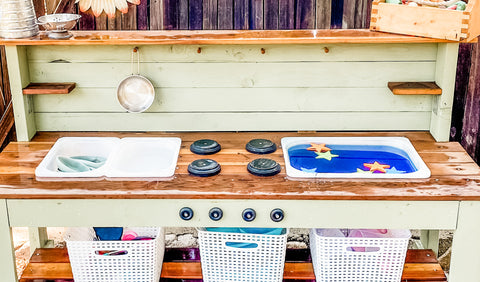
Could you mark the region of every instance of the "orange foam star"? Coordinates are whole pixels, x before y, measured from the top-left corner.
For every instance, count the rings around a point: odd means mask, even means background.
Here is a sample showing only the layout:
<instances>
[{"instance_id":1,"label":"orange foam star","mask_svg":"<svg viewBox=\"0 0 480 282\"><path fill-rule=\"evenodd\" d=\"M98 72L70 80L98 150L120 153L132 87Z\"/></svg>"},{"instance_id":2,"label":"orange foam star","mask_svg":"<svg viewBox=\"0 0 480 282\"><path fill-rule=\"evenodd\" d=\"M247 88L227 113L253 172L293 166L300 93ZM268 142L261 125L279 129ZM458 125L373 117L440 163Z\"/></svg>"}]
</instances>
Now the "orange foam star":
<instances>
[{"instance_id":1,"label":"orange foam star","mask_svg":"<svg viewBox=\"0 0 480 282\"><path fill-rule=\"evenodd\" d=\"M390 168L390 165L383 165L375 161L373 164L365 163L364 164L365 167L370 168L370 171L375 172L375 171L379 171L383 173L387 173L386 172L385 168L386 169Z\"/></svg>"},{"instance_id":2,"label":"orange foam star","mask_svg":"<svg viewBox=\"0 0 480 282\"><path fill-rule=\"evenodd\" d=\"M311 147L307 148L307 150L312 151L320 152L324 152L331 151L331 149L327 147L326 148L326 144L320 144L310 143Z\"/></svg>"}]
</instances>

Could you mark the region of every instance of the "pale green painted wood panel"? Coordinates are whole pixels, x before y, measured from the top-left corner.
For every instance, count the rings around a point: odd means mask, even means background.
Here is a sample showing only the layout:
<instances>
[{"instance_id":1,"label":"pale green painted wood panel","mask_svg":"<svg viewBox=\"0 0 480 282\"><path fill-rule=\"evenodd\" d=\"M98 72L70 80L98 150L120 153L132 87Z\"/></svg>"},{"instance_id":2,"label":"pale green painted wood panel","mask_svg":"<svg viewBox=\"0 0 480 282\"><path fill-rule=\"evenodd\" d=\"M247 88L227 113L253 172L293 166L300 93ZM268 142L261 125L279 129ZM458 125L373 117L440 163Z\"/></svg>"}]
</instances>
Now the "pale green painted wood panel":
<instances>
[{"instance_id":1,"label":"pale green painted wood panel","mask_svg":"<svg viewBox=\"0 0 480 282\"><path fill-rule=\"evenodd\" d=\"M142 62L276 62L315 61L436 61L437 44L332 44L322 45L313 44L311 45L268 45L246 46L210 45L206 46L184 45L156 45L140 46L141 58ZM36 62L50 62L56 60L63 60L73 62L130 62L131 56L133 46L39 46L29 47L28 52L29 60ZM325 54L324 47L329 47L329 52ZM266 50L265 54L261 54L261 47ZM196 52L200 46L202 48L201 53Z\"/></svg>"},{"instance_id":2,"label":"pale green painted wood panel","mask_svg":"<svg viewBox=\"0 0 480 282\"><path fill-rule=\"evenodd\" d=\"M38 248L42 248L46 246L49 241L48 238L47 228L41 227L37 228L33 227L34 228L29 228L28 232L29 234L30 252L32 255L34 251Z\"/></svg>"},{"instance_id":3,"label":"pale green painted wood panel","mask_svg":"<svg viewBox=\"0 0 480 282\"><path fill-rule=\"evenodd\" d=\"M404 228L427 229L455 229L457 220L458 202L444 201L440 202L428 201L325 201L303 200L292 201L284 200L188 200L179 200L8 200L9 213L12 226L191 226L195 227L202 226L294 227L308 228L312 227L337 228ZM224 210L224 217L217 223L209 219L208 212L212 207L218 207ZM272 222L269 217L270 213L274 208L282 208L285 213L285 219L279 223ZM241 213L247 207L255 209L257 213L256 219L252 222L248 223L242 220ZM178 215L180 209L186 206L191 207L194 211L194 217L189 221L182 221ZM37 209L37 213L31 213L32 209Z\"/></svg>"},{"instance_id":4,"label":"pale green painted wood panel","mask_svg":"<svg viewBox=\"0 0 480 282\"><path fill-rule=\"evenodd\" d=\"M436 256L438 256L439 246L439 230L423 230L421 231L420 240L423 248L426 249L430 249L434 252Z\"/></svg>"},{"instance_id":5,"label":"pale green painted wood panel","mask_svg":"<svg viewBox=\"0 0 480 282\"><path fill-rule=\"evenodd\" d=\"M457 229L454 234L452 245L452 253L450 269L449 281L460 282L476 282L480 281L480 256L476 255L480 252L479 236L480 232L480 222L479 218L480 212L480 202L467 202L461 202L458 214L459 215Z\"/></svg>"},{"instance_id":6,"label":"pale green painted wood panel","mask_svg":"<svg viewBox=\"0 0 480 282\"><path fill-rule=\"evenodd\" d=\"M7 202L4 198L0 202L0 267L0 271L1 281L13 282L17 281L16 265L15 260L15 250L13 244L13 239L8 217Z\"/></svg>"},{"instance_id":7,"label":"pale green painted wood panel","mask_svg":"<svg viewBox=\"0 0 480 282\"><path fill-rule=\"evenodd\" d=\"M11 92L12 98L15 122L17 141L29 141L36 132L35 123L35 117L33 111L33 102L32 97L23 95L22 89L28 85L30 81L26 50L26 46L6 46L6 54Z\"/></svg>"},{"instance_id":8,"label":"pale green painted wood panel","mask_svg":"<svg viewBox=\"0 0 480 282\"><path fill-rule=\"evenodd\" d=\"M342 111L390 111L394 112L411 111L432 111L432 95L393 95L389 88L382 88L156 88L156 96L154 102L147 112L201 112L275 111L321 111L325 112ZM73 92L67 95L34 95L35 112L124 112L117 101L116 88L76 88Z\"/></svg>"},{"instance_id":9,"label":"pale green painted wood panel","mask_svg":"<svg viewBox=\"0 0 480 282\"><path fill-rule=\"evenodd\" d=\"M444 44L439 44L436 67L435 80L442 89L442 95L436 97L433 101L432 119L431 120L430 132L436 141L449 141L452 114L452 110L455 88L458 51L459 45L458 43L442 43Z\"/></svg>"},{"instance_id":10,"label":"pale green painted wood panel","mask_svg":"<svg viewBox=\"0 0 480 282\"><path fill-rule=\"evenodd\" d=\"M122 113L36 113L38 131L258 131L275 131L320 130L333 131L360 130L428 130L430 123L430 112L349 112L291 113L278 112L274 113L145 113L140 114Z\"/></svg>"},{"instance_id":11,"label":"pale green painted wood panel","mask_svg":"<svg viewBox=\"0 0 480 282\"><path fill-rule=\"evenodd\" d=\"M435 62L310 62L308 63L185 63L145 63L141 65L141 73L150 79L155 86L160 87L385 87L389 81L432 81L435 77ZM116 87L122 79L131 74L131 67L129 63L74 63L70 64L60 63L51 64L47 63L30 63L30 69L31 81L36 82L77 82L79 87Z\"/></svg>"}]
</instances>

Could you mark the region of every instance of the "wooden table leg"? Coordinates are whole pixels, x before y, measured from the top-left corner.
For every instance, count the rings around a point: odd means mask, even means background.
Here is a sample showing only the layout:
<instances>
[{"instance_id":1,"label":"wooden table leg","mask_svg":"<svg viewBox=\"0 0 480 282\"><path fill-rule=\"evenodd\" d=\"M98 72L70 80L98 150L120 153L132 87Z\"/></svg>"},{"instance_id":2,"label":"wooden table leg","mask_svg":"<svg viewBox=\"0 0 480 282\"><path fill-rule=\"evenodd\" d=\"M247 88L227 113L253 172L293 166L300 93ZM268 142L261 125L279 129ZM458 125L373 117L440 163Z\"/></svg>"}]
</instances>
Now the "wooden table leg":
<instances>
[{"instance_id":1,"label":"wooden table leg","mask_svg":"<svg viewBox=\"0 0 480 282\"><path fill-rule=\"evenodd\" d=\"M6 201L4 198L0 202L0 271L1 281L10 282L17 282L18 280L16 271L15 256L15 252L14 248L13 243L12 231L9 224Z\"/></svg>"},{"instance_id":2,"label":"wooden table leg","mask_svg":"<svg viewBox=\"0 0 480 282\"><path fill-rule=\"evenodd\" d=\"M480 282L480 202L461 202L459 210L457 228L454 234L452 246L452 252L449 282Z\"/></svg>"}]
</instances>

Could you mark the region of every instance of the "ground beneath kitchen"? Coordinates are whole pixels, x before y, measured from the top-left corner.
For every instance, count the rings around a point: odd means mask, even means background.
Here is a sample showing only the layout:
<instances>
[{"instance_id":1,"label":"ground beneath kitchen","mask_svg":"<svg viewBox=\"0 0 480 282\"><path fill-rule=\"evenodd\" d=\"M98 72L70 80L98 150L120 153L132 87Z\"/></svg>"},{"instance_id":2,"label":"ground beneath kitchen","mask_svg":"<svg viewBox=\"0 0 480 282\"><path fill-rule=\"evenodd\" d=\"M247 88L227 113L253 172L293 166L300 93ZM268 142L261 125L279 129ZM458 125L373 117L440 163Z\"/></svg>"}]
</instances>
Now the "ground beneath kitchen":
<instances>
[{"instance_id":1,"label":"ground beneath kitchen","mask_svg":"<svg viewBox=\"0 0 480 282\"><path fill-rule=\"evenodd\" d=\"M166 233L165 237L166 247L171 248L198 247L197 238L197 231L193 228L166 228ZM28 232L28 228L13 228L13 233L16 258L16 264L19 277L27 265L30 257L30 246ZM453 231L440 231L440 239L438 260L443 269L448 273L450 263L451 247ZM309 248L308 229L303 229L291 228L288 238L287 248L298 249ZM64 247L65 243L63 239L64 228L48 228L48 235L49 239L54 241L55 247ZM420 231L412 230L412 236L409 249L418 244Z\"/></svg>"}]
</instances>

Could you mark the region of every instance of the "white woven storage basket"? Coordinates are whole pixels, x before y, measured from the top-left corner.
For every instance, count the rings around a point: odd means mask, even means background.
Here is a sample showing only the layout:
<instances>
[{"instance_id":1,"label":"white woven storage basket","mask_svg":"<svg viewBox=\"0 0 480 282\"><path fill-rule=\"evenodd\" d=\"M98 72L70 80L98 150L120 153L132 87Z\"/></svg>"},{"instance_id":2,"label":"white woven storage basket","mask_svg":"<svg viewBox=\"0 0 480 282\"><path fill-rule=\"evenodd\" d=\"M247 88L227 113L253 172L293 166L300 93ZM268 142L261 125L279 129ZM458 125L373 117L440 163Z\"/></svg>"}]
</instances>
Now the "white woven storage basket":
<instances>
[{"instance_id":1,"label":"white woven storage basket","mask_svg":"<svg viewBox=\"0 0 480 282\"><path fill-rule=\"evenodd\" d=\"M311 229L310 234L310 246L313 266L316 278L316 281L327 282L351 282L355 281L384 282L397 282L401 281L405 258L409 239L411 235L409 230L389 230L393 234L392 238L363 238L341 237L324 237L318 234L319 229Z\"/></svg>"},{"instance_id":2,"label":"white woven storage basket","mask_svg":"<svg viewBox=\"0 0 480 282\"><path fill-rule=\"evenodd\" d=\"M140 227L138 228L127 228L134 231L140 236L155 237L153 240L111 241L93 241L95 237L95 231L91 228L76 228L68 232L65 238L73 274L75 282L115 282L119 281L124 282L158 282L160 278L161 269L163 261L164 251L164 232L163 228L157 227ZM100 255L95 252L100 251L106 251L109 250L126 251L127 253L123 255L110 256Z\"/></svg>"},{"instance_id":3,"label":"white woven storage basket","mask_svg":"<svg viewBox=\"0 0 480 282\"><path fill-rule=\"evenodd\" d=\"M223 282L227 281L244 282L273 282L282 281L283 276L287 237L288 229L284 234L278 235L255 234L243 233L215 232L207 231L203 228L198 228L198 235L203 281L208 282ZM240 248L228 246L227 243L244 243L256 245L256 247Z\"/></svg>"}]
</instances>

